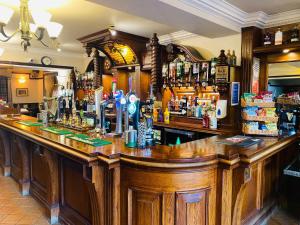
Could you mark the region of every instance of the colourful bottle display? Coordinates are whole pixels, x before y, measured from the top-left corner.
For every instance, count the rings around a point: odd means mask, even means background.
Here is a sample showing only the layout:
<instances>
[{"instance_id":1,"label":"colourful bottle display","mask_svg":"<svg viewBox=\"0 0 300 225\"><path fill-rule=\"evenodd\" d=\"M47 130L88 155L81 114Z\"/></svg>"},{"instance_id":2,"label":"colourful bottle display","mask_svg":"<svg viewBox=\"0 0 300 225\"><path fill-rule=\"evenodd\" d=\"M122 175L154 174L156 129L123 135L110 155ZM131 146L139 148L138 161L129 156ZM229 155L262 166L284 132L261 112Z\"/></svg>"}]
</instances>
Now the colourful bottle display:
<instances>
[{"instance_id":1,"label":"colourful bottle display","mask_svg":"<svg viewBox=\"0 0 300 225\"><path fill-rule=\"evenodd\" d=\"M170 122L170 111L169 113L168 109L167 107L164 113L164 122L165 124L169 124Z\"/></svg>"}]
</instances>

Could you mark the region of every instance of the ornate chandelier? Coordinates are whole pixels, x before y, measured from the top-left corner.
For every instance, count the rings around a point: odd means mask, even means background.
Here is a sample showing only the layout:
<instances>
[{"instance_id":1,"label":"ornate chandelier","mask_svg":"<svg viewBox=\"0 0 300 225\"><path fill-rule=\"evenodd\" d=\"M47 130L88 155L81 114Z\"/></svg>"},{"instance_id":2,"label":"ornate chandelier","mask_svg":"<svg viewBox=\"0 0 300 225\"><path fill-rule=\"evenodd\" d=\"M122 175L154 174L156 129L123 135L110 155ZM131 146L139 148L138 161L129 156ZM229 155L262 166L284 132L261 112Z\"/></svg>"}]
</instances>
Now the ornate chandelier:
<instances>
[{"instance_id":1,"label":"ornate chandelier","mask_svg":"<svg viewBox=\"0 0 300 225\"><path fill-rule=\"evenodd\" d=\"M48 11L34 9L30 10L28 5L29 0L20 0L20 20L19 27L12 35L7 35L4 28L9 22L13 15L14 10L8 7L0 5L0 33L2 34L2 38L0 38L0 41L7 42L18 33L20 33L22 41L21 40L21 45L24 49L25 52L31 45L30 41L34 38L35 39L42 43L46 47L50 47L44 41L45 31L47 31L49 36L52 41L53 45L57 48L59 47L59 42L58 44L57 39L61 32L63 27L61 24L54 22L50 21L52 16ZM34 23L30 23L31 17Z\"/></svg>"}]
</instances>

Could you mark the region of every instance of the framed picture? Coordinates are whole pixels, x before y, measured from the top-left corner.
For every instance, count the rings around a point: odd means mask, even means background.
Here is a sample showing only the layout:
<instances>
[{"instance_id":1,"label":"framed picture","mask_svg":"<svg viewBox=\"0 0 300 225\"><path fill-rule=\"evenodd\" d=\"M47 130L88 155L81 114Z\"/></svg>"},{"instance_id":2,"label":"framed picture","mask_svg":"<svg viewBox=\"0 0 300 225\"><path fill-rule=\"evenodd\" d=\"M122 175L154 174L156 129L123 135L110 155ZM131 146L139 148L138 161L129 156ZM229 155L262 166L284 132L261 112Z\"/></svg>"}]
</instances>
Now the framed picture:
<instances>
[{"instance_id":1,"label":"framed picture","mask_svg":"<svg viewBox=\"0 0 300 225\"><path fill-rule=\"evenodd\" d=\"M16 96L19 97L24 97L28 96L28 88L16 88Z\"/></svg>"},{"instance_id":2,"label":"framed picture","mask_svg":"<svg viewBox=\"0 0 300 225\"><path fill-rule=\"evenodd\" d=\"M216 83L225 83L229 82L229 74L230 70L229 72L230 67L226 65L227 66L216 66L216 68L215 79Z\"/></svg>"}]
</instances>

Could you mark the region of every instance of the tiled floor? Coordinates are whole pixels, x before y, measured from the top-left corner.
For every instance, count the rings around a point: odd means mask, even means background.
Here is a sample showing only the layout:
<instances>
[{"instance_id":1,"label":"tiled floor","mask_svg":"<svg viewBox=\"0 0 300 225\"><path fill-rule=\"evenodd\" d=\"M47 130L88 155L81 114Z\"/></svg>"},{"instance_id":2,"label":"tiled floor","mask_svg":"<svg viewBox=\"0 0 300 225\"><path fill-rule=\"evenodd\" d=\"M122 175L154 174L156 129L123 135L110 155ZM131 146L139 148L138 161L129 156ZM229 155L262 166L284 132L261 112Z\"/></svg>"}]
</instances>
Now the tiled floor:
<instances>
[{"instance_id":1,"label":"tiled floor","mask_svg":"<svg viewBox=\"0 0 300 225\"><path fill-rule=\"evenodd\" d=\"M11 178L0 175L0 225L8 224L29 225L47 225L49 224L44 214L44 210L32 197L28 196L22 196L19 192L17 184Z\"/></svg>"},{"instance_id":2,"label":"tiled floor","mask_svg":"<svg viewBox=\"0 0 300 225\"><path fill-rule=\"evenodd\" d=\"M298 221L294 218L285 212L286 211L280 210L276 210L268 222L267 225L299 225L300 223L300 221Z\"/></svg>"}]
</instances>

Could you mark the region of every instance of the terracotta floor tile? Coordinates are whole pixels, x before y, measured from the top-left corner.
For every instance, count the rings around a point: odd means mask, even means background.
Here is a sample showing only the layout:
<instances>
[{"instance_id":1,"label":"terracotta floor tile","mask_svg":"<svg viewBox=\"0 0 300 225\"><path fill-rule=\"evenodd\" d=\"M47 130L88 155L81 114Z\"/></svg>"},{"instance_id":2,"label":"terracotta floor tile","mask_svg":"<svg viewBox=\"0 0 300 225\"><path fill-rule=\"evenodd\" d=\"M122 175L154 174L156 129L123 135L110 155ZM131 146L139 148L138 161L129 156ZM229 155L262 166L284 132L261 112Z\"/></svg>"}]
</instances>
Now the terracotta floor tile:
<instances>
[{"instance_id":1,"label":"terracotta floor tile","mask_svg":"<svg viewBox=\"0 0 300 225\"><path fill-rule=\"evenodd\" d=\"M43 207L41 207L39 203L30 196L22 196L19 191L19 188L15 181L11 178L0 175L0 225L16 224L21 225L21 224L26 225L49 225L48 221L45 215L45 211Z\"/></svg>"}]
</instances>

